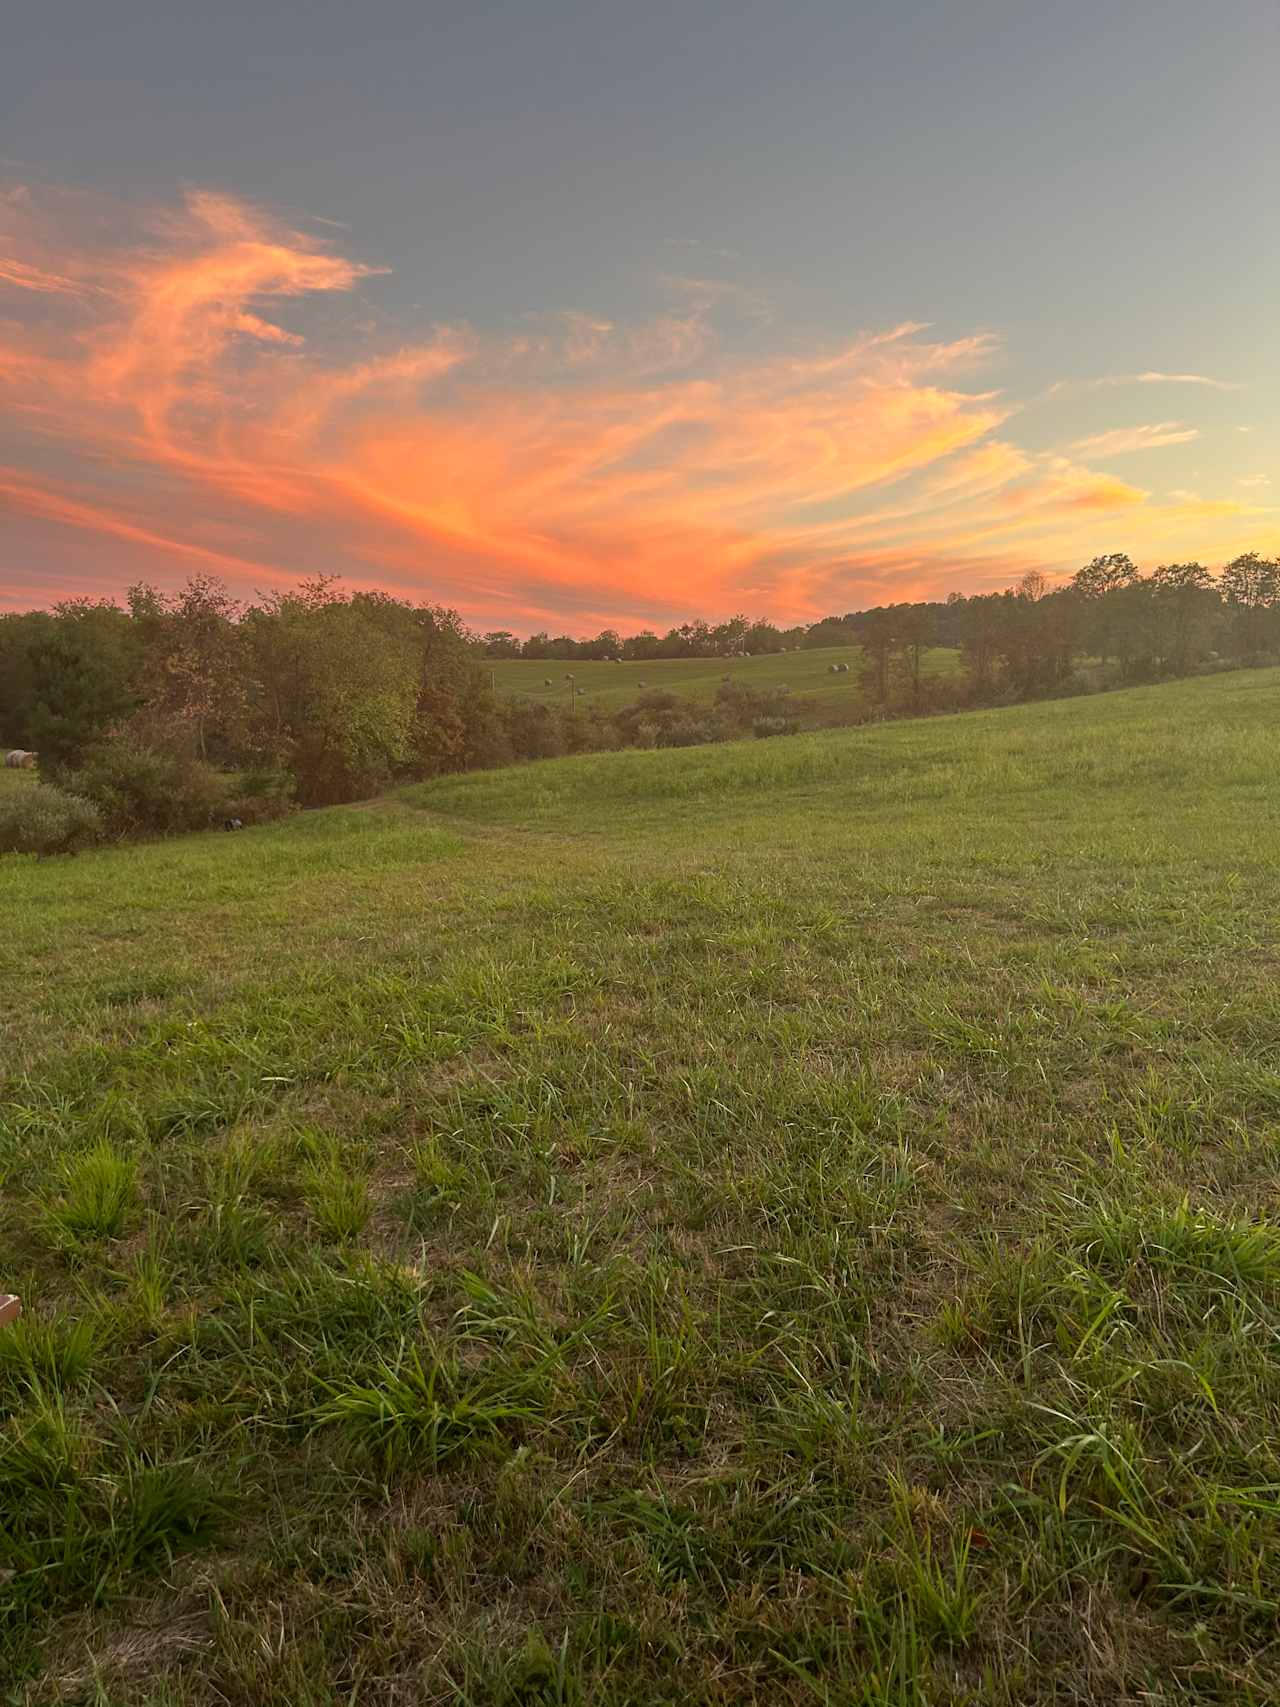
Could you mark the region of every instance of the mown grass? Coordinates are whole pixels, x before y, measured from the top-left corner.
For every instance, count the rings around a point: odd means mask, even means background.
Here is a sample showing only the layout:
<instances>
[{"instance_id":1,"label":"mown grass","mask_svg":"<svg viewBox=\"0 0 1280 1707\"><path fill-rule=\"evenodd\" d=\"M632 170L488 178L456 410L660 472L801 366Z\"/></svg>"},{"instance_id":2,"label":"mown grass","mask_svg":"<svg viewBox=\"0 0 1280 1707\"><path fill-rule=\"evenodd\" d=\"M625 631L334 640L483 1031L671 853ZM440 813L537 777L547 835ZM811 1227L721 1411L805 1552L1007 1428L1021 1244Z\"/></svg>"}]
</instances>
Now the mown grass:
<instances>
[{"instance_id":1,"label":"mown grass","mask_svg":"<svg viewBox=\"0 0 1280 1707\"><path fill-rule=\"evenodd\" d=\"M576 701L580 709L599 706L612 711L633 702L646 690L665 689L709 705L726 676L763 691L785 686L800 699L799 710L811 721L849 722L869 711L871 705L859 681L863 655L859 646L808 649L749 657L670 659L625 662L506 659L485 661L498 692L518 694L554 705L571 703L568 676L573 675L573 687L586 690ZM951 675L959 671L959 653L953 648L931 648L922 659L925 675ZM831 664L848 664L848 674L831 675Z\"/></svg>"},{"instance_id":2,"label":"mown grass","mask_svg":"<svg viewBox=\"0 0 1280 1707\"><path fill-rule=\"evenodd\" d=\"M1275 1220L1280 1107L1276 760L1280 672L1253 672L1014 710L680 753L625 753L461 778L262 830L0 866L2 1283L25 1294L28 1315L0 1339L0 1668L15 1702L1248 1702L1280 1699L1280 1229Z\"/></svg>"}]
</instances>

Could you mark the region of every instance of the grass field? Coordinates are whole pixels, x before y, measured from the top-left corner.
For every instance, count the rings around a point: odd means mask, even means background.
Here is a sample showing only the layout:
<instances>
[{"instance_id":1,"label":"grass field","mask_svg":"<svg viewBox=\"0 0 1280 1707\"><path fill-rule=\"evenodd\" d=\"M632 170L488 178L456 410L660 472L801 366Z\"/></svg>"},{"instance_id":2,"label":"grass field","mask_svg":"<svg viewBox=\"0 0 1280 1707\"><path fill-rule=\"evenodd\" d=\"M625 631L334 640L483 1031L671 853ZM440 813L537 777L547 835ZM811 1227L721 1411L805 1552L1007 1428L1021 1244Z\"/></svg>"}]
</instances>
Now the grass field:
<instances>
[{"instance_id":1,"label":"grass field","mask_svg":"<svg viewBox=\"0 0 1280 1707\"><path fill-rule=\"evenodd\" d=\"M577 704L613 709L632 703L647 689L662 688L708 704L726 675L763 690L786 686L812 703L807 708L815 718L839 719L849 706L861 707L866 700L859 683L862 652L857 646L822 648L754 657L655 660L646 662L575 662L517 659L488 661L493 683L499 692L517 693L554 704L570 704L568 674L573 673L574 686L585 689ZM934 648L924 656L924 671L929 675L951 674L959 669L959 653L952 649ZM829 666L835 663L849 664L848 675L832 676Z\"/></svg>"},{"instance_id":2,"label":"grass field","mask_svg":"<svg viewBox=\"0 0 1280 1707\"><path fill-rule=\"evenodd\" d=\"M1280 1014L1279 671L947 718L673 753L630 752L466 777L267 828L43 862L0 860L4 1053L0 1108L0 1279L28 1300L25 1322L0 1339L0 1667L14 1702L179 1703L1273 1703L1280 1698Z\"/></svg>"}]
</instances>

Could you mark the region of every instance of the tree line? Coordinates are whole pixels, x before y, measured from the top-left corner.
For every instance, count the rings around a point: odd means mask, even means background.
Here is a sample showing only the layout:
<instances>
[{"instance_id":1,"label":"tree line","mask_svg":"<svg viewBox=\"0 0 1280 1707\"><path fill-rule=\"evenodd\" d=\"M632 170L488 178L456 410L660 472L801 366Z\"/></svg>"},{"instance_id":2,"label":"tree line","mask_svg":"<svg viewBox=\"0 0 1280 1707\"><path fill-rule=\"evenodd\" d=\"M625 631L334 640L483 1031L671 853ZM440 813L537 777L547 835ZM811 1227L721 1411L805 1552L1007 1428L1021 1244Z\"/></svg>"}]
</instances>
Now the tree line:
<instances>
[{"instance_id":1,"label":"tree line","mask_svg":"<svg viewBox=\"0 0 1280 1707\"><path fill-rule=\"evenodd\" d=\"M38 751L42 775L66 777L105 764L105 753L160 756L192 766L273 779L305 805L322 804L363 795L401 775L424 776L500 760L505 754L497 709L472 639L456 614L435 605L412 605L380 593L346 593L330 578L317 578L248 606L239 604L215 578L195 577L175 596L142 584L131 589L124 603L78 598L45 610L0 618L0 727L5 743Z\"/></svg>"},{"instance_id":2,"label":"tree line","mask_svg":"<svg viewBox=\"0 0 1280 1707\"><path fill-rule=\"evenodd\" d=\"M786 734L805 721L802 697L726 679L710 706L656 690L619 709L567 707L494 691L489 660L506 655L545 659L723 657L835 645L861 648L860 693L835 712L840 721L1008 701L1280 658L1280 562L1249 552L1213 573L1196 562L1166 564L1144 575L1124 553L1097 557L1055 589L1036 571L1006 591L879 607L788 629L738 616L720 624L692 621L666 635L604 633L591 640L470 633L454 611L371 592L348 593L324 576L245 605L215 579L197 576L175 595L136 585L122 602L80 599L0 619L0 743L39 753L41 778L93 804L108 831L122 834L199 827L221 812L250 823L295 804L319 805L368 796L395 782L570 752ZM957 648L961 669L946 676L926 675L923 659L935 645Z\"/></svg>"},{"instance_id":3,"label":"tree line","mask_svg":"<svg viewBox=\"0 0 1280 1707\"><path fill-rule=\"evenodd\" d=\"M522 640L509 630L489 631L477 641L487 659L643 661L682 658L730 658L843 645L859 645L868 653L870 685L878 699L889 700L895 675L919 690L920 653L933 646L961 649L973 690L1031 693L1059 687L1084 655L1115 666L1118 679L1135 680L1196 670L1214 653L1240 663L1280 654L1280 563L1251 552L1225 565L1217 576L1197 562L1164 564L1145 576L1125 553L1095 558L1055 590L1040 571L1029 571L1013 589L982 595L951 594L946 600L901 603L825 617L814 623L785 628L740 614L717 624L695 619L658 634L649 629L624 637L612 628L585 639L539 632Z\"/></svg>"},{"instance_id":4,"label":"tree line","mask_svg":"<svg viewBox=\"0 0 1280 1707\"><path fill-rule=\"evenodd\" d=\"M317 578L249 605L241 604L213 577L195 577L176 595L138 584L123 601L74 599L44 610L0 617L0 746L38 753L40 786L0 798L0 851L51 851L105 835L131 836L264 821L296 805L317 806L368 797L391 785L462 770L625 745L675 746L751 733L787 733L793 725L783 694L726 685L709 708L657 691L612 712L562 707L494 691L483 647L451 610L371 592L345 593L332 578Z\"/></svg>"}]
</instances>

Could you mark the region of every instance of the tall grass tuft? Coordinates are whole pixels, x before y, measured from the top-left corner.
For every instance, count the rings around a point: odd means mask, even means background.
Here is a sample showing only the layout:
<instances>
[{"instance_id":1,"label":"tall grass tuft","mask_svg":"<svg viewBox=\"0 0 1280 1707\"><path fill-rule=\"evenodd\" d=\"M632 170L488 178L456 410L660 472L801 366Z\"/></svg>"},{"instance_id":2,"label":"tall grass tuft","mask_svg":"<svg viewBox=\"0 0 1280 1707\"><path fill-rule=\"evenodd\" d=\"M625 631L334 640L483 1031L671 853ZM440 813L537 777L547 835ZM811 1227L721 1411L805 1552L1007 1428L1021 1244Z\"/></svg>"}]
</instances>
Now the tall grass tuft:
<instances>
[{"instance_id":1,"label":"tall grass tuft","mask_svg":"<svg viewBox=\"0 0 1280 1707\"><path fill-rule=\"evenodd\" d=\"M330 1387L330 1396L313 1413L316 1425L336 1425L358 1449L368 1454L386 1470L405 1467L434 1468L455 1457L485 1448L517 1426L540 1419L529 1376L511 1372L467 1382L457 1364L428 1351L402 1347L394 1363L383 1362L370 1380L347 1382Z\"/></svg>"},{"instance_id":2,"label":"tall grass tuft","mask_svg":"<svg viewBox=\"0 0 1280 1707\"><path fill-rule=\"evenodd\" d=\"M116 1237L123 1231L137 1198L136 1163L104 1139L66 1164L63 1170L60 1195L46 1212L48 1225L60 1242L73 1246L83 1242Z\"/></svg>"}]
</instances>

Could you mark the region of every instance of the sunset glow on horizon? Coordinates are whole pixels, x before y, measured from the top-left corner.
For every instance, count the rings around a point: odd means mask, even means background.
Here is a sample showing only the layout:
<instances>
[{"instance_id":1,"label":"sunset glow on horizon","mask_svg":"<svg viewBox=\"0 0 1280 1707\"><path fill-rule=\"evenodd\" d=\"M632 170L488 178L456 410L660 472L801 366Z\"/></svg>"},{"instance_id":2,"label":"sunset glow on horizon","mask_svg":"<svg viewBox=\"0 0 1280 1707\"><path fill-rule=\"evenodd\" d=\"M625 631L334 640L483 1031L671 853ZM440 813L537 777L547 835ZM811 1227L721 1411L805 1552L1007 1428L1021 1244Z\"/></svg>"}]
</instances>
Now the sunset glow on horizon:
<instances>
[{"instance_id":1,"label":"sunset glow on horizon","mask_svg":"<svg viewBox=\"0 0 1280 1707\"><path fill-rule=\"evenodd\" d=\"M1231 366L1149 365L1147 346L1114 373L1079 348L1076 369L1040 383L1018 376L1030 354L998 320L941 329L912 316L816 325L771 298L768 278L704 244L654 253L647 275L618 307L597 289L589 309L528 300L504 314L435 316L430 269L383 236L373 256L359 229L215 186L129 194L11 171L0 199L1 610L119 594L140 579L171 587L193 572L215 572L243 597L320 573L455 607L475 625L591 632L607 623L630 629L737 611L792 623L878 603L1003 587L1031 567L1059 576L1099 551L1122 550L1145 562L1225 557L1280 545L1280 512L1261 451L1275 439L1274 389Z\"/></svg>"}]
</instances>

